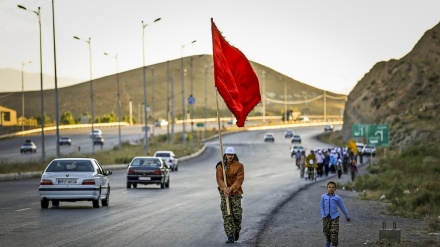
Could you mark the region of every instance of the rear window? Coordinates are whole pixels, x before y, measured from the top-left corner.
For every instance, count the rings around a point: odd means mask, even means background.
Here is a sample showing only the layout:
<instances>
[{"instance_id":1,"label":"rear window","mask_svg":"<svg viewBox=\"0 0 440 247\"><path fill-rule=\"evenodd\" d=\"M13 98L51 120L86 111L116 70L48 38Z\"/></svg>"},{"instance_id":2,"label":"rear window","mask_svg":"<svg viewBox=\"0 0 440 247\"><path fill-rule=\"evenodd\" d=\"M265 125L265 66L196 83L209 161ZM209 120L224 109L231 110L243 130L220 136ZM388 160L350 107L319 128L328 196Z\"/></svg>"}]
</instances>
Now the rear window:
<instances>
[{"instance_id":1,"label":"rear window","mask_svg":"<svg viewBox=\"0 0 440 247\"><path fill-rule=\"evenodd\" d=\"M157 153L156 152L155 157L169 157L172 155L169 153Z\"/></svg>"},{"instance_id":2,"label":"rear window","mask_svg":"<svg viewBox=\"0 0 440 247\"><path fill-rule=\"evenodd\" d=\"M49 166L46 171L47 172L92 172L94 171L92 163L89 161L82 161L73 160L69 161L53 161Z\"/></svg>"},{"instance_id":3,"label":"rear window","mask_svg":"<svg viewBox=\"0 0 440 247\"><path fill-rule=\"evenodd\" d=\"M161 165L161 164L160 160L156 159L136 159L131 162L130 166L148 167L160 167Z\"/></svg>"}]
</instances>

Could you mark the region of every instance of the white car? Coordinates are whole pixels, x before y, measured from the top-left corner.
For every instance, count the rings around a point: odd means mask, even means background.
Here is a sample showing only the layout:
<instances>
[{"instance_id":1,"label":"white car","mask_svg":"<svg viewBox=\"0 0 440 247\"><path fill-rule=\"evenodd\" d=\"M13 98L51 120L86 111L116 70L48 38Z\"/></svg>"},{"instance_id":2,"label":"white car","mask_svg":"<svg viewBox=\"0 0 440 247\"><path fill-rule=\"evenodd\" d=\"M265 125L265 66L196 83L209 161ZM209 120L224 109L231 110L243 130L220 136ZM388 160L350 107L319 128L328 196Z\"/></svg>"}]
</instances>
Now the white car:
<instances>
[{"instance_id":1,"label":"white car","mask_svg":"<svg viewBox=\"0 0 440 247\"><path fill-rule=\"evenodd\" d=\"M362 155L370 155L375 156L376 151L375 146L371 145L368 145L368 144L364 146L362 150Z\"/></svg>"},{"instance_id":2,"label":"white car","mask_svg":"<svg viewBox=\"0 0 440 247\"><path fill-rule=\"evenodd\" d=\"M92 201L93 208L98 208L101 206L109 206L110 186L108 175L112 175L112 171L105 171L100 165L97 160L89 158L59 158L51 161L44 171L41 178L39 188L41 208L48 208L50 200L53 207L58 207L61 202Z\"/></svg>"},{"instance_id":3,"label":"white car","mask_svg":"<svg viewBox=\"0 0 440 247\"><path fill-rule=\"evenodd\" d=\"M168 168L169 168L173 171L178 171L178 157L171 151L157 151L154 153L154 157L158 157L162 159L164 161Z\"/></svg>"},{"instance_id":4,"label":"white car","mask_svg":"<svg viewBox=\"0 0 440 247\"><path fill-rule=\"evenodd\" d=\"M159 120L158 119L155 123L155 127L165 127L169 125L167 124L169 124L167 120L163 119Z\"/></svg>"},{"instance_id":5,"label":"white car","mask_svg":"<svg viewBox=\"0 0 440 247\"><path fill-rule=\"evenodd\" d=\"M99 129L95 129L95 127L91 133L90 132L90 137L93 138L97 136L102 136L102 131Z\"/></svg>"},{"instance_id":6,"label":"white car","mask_svg":"<svg viewBox=\"0 0 440 247\"><path fill-rule=\"evenodd\" d=\"M309 122L310 121L308 117L306 116L302 116L300 117L299 118L299 122Z\"/></svg>"}]
</instances>

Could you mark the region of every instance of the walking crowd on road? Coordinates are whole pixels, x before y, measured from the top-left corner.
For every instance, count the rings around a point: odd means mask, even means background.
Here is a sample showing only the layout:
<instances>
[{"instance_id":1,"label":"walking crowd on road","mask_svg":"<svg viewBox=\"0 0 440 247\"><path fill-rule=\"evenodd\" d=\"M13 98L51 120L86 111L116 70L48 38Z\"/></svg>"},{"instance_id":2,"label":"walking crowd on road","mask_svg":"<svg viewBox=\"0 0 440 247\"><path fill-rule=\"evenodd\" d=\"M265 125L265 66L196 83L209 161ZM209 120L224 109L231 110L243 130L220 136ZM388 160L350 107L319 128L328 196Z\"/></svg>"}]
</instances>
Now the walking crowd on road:
<instances>
[{"instance_id":1,"label":"walking crowd on road","mask_svg":"<svg viewBox=\"0 0 440 247\"><path fill-rule=\"evenodd\" d=\"M307 157L305 151L297 151L293 157L295 157L295 161L297 166L300 171L300 177L309 180L315 180L319 178L327 177L331 174L336 174L339 179L343 176L341 175L350 173L352 181L354 182L357 172L357 163L358 157L362 162L361 155L356 155L351 149L344 147L336 147L332 148L327 148L311 150Z\"/></svg>"}]
</instances>

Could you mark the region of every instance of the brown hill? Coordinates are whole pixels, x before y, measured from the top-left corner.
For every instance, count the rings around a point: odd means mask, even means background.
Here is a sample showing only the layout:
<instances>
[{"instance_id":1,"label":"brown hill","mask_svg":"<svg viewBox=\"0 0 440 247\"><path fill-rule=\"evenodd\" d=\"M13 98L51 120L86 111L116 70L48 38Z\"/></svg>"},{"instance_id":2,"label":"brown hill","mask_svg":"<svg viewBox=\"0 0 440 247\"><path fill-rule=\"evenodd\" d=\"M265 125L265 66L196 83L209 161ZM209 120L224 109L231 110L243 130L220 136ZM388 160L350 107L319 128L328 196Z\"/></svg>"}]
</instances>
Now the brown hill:
<instances>
[{"instance_id":1,"label":"brown hill","mask_svg":"<svg viewBox=\"0 0 440 247\"><path fill-rule=\"evenodd\" d=\"M182 103L181 60L178 59L146 67L147 80L147 103L153 111L149 113L151 118L166 118L167 86L168 81L170 108L173 97L174 101L175 116L180 120L182 115ZM184 58L185 76L185 97L184 101L188 111L187 99L191 93L191 88L196 101L194 108L194 117L212 117L216 117L216 101L212 66L213 62L212 55L198 55ZM286 101L291 102L313 98L323 94L322 90L297 81L258 63L251 63L260 80L260 87L265 81L267 98L284 102L284 82L286 85ZM133 114L136 119L142 119L143 87L143 72L141 67L132 70L123 72L119 75L120 84L121 116L129 116L129 101L132 100ZM90 81L58 89L59 115L67 111L71 112L76 120L83 114L91 112L90 95ZM94 105L95 118L112 112L117 113L117 78L115 74L105 77L93 79ZM40 115L40 91L35 91L25 92L25 114L27 118ZM312 102L299 104L288 104L286 108L311 114L323 114L323 98ZM21 116L21 91L14 93L0 93L0 105L17 110L17 116ZM44 90L44 113L53 120L55 119L55 90ZM340 114L343 110L345 100L327 98L327 114L333 115ZM281 115L284 110L284 104L268 102L266 106L266 115ZM224 104L220 97L221 118L231 116ZM251 115L261 115L262 104L260 103ZM342 96L334 93L327 93L331 96ZM173 84L174 93L171 93L171 84ZM191 67L192 69L192 87L191 84ZM265 78L263 79L263 71L265 71Z\"/></svg>"},{"instance_id":2,"label":"brown hill","mask_svg":"<svg viewBox=\"0 0 440 247\"><path fill-rule=\"evenodd\" d=\"M390 146L397 148L404 148L422 143L440 141L440 133L439 128L440 114L440 23L426 32L415 46L412 51L399 60L391 60L387 62L379 62L360 80L349 95L344 114L343 136L346 141L350 138L352 124L388 124L390 128Z\"/></svg>"}]
</instances>

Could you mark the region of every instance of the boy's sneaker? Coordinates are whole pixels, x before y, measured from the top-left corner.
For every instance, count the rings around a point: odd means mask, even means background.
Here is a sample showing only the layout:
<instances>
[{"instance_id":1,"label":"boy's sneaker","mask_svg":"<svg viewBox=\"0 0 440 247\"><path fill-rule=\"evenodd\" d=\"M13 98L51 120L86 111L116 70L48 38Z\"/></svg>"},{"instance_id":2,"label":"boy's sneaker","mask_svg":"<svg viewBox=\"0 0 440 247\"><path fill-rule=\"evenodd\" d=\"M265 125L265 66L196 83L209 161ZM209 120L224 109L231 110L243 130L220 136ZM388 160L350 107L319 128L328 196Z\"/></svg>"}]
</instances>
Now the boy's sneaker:
<instances>
[{"instance_id":1,"label":"boy's sneaker","mask_svg":"<svg viewBox=\"0 0 440 247\"><path fill-rule=\"evenodd\" d=\"M326 246L325 244L326 247L332 247L330 245L332 244L330 242L326 242Z\"/></svg>"},{"instance_id":2,"label":"boy's sneaker","mask_svg":"<svg viewBox=\"0 0 440 247\"><path fill-rule=\"evenodd\" d=\"M237 231L236 233L235 231L235 235L234 238L235 236L235 240L236 242L239 238L239 231Z\"/></svg>"}]
</instances>

